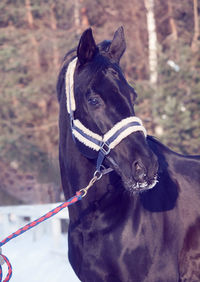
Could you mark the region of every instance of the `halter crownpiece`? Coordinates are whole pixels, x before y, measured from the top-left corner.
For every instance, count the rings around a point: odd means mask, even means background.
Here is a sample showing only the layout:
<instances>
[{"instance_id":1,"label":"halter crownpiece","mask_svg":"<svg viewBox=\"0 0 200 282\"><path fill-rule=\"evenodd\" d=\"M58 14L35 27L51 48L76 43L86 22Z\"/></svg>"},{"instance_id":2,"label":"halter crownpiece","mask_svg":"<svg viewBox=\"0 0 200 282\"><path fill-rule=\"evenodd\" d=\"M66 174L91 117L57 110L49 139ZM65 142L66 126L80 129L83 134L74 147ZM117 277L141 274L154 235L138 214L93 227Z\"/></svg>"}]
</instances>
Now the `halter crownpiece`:
<instances>
[{"instance_id":1,"label":"halter crownpiece","mask_svg":"<svg viewBox=\"0 0 200 282\"><path fill-rule=\"evenodd\" d=\"M74 60L69 63L66 74L65 87L66 85L66 98L67 110L69 114L70 114L76 110L76 107L74 95L74 74L76 66L77 60L77 56Z\"/></svg>"},{"instance_id":2,"label":"halter crownpiece","mask_svg":"<svg viewBox=\"0 0 200 282\"><path fill-rule=\"evenodd\" d=\"M114 125L107 133L102 136L95 133L84 126L78 119L74 119L74 111L76 110L76 106L74 94L74 74L76 66L77 61L77 57L69 63L66 73L65 81L66 93L66 100L67 110L70 116L72 135L74 140L75 138L86 146L98 152L97 165L97 170L100 171L100 168L106 155L108 155L111 149L112 149L122 141L126 137L134 132L142 131L146 137L147 134L142 122L139 118L135 116L131 116L122 120Z\"/></svg>"}]
</instances>

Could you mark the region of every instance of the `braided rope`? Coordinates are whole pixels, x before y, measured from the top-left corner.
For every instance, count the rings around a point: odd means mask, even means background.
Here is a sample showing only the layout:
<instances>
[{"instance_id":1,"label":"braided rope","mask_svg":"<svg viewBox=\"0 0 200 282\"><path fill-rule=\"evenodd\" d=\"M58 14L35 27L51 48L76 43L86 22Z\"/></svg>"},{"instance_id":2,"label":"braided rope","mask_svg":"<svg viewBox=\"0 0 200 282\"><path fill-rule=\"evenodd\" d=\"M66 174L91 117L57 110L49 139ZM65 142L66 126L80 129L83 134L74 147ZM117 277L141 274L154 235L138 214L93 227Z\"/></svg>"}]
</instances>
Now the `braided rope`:
<instances>
[{"instance_id":1,"label":"braided rope","mask_svg":"<svg viewBox=\"0 0 200 282\"><path fill-rule=\"evenodd\" d=\"M87 191L86 192L84 191L86 190L82 189L76 193L76 195L71 198L57 207L53 209L41 217L31 222L10 235L4 239L0 242L0 247L4 245L10 241L11 240L21 235L25 232L31 229L41 223L50 218L59 212L63 209L75 203L80 200L86 195ZM1 254L1 247L0 249L0 282L4 282L10 281L10 279L12 275L12 268L11 264L8 259L5 255ZM8 268L8 272L6 278L2 281L3 275L2 266L4 262L6 263ZM97 177L95 177L91 180L89 184L85 189L88 190L94 183L97 179ZM93 179L96 178L95 180Z\"/></svg>"},{"instance_id":2,"label":"braided rope","mask_svg":"<svg viewBox=\"0 0 200 282\"><path fill-rule=\"evenodd\" d=\"M79 200L83 199L81 193L78 192L78 193L67 201L63 203L59 206L50 211L41 217L29 223L23 227L19 229L18 230L7 237L0 242L0 247L2 246L14 238L15 238L27 231L41 223L46 220L53 216L59 212L63 209L72 204L73 204Z\"/></svg>"},{"instance_id":3,"label":"braided rope","mask_svg":"<svg viewBox=\"0 0 200 282\"><path fill-rule=\"evenodd\" d=\"M31 229L41 223L50 218L59 212L63 209L73 204L82 199L85 194L83 195L81 191L80 189L80 191L76 193L76 195L71 198L67 201L63 203L57 207L47 213L41 217L29 223L23 227L19 229L15 232L10 235L0 242L0 247L4 245L10 241L11 240L21 235L25 232ZM4 282L5 282L9 281L12 275L12 267L7 257L4 255L0 253L0 258L3 259L0 265L0 282L2 282L2 276L3 278L2 269L2 264L5 262L7 265L8 269L8 273L6 277L3 281Z\"/></svg>"},{"instance_id":4,"label":"braided rope","mask_svg":"<svg viewBox=\"0 0 200 282\"><path fill-rule=\"evenodd\" d=\"M4 261L7 265L8 269L8 272L6 277L3 281L4 282L6 282L10 280L12 276L12 267L10 262L6 256L2 254L0 256L2 257ZM3 278L2 268L0 264L0 281L2 281L2 276Z\"/></svg>"}]
</instances>

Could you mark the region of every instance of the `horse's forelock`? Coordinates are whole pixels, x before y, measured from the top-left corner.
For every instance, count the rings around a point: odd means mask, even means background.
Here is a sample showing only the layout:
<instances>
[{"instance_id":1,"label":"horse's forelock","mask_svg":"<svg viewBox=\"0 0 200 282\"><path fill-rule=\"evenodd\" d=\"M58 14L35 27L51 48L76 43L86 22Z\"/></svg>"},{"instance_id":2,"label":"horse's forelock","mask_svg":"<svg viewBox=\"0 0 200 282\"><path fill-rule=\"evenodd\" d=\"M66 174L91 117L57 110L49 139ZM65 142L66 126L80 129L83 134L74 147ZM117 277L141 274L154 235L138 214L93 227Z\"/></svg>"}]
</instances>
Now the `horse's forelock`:
<instances>
[{"instance_id":1,"label":"horse's forelock","mask_svg":"<svg viewBox=\"0 0 200 282\"><path fill-rule=\"evenodd\" d=\"M109 40L105 40L103 41L97 45L99 49L100 54L101 53L104 53L108 51L111 44L111 41Z\"/></svg>"}]
</instances>

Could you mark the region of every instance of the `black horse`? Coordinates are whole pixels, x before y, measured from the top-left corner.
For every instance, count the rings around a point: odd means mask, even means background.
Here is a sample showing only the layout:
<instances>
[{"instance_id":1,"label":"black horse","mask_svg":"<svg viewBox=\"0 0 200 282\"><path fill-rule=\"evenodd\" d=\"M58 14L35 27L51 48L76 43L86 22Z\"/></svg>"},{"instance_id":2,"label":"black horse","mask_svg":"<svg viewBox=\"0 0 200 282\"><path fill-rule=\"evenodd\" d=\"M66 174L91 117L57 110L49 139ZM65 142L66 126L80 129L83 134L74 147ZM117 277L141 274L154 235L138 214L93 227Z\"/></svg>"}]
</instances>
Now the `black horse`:
<instances>
[{"instance_id":1,"label":"black horse","mask_svg":"<svg viewBox=\"0 0 200 282\"><path fill-rule=\"evenodd\" d=\"M69 228L69 260L80 281L95 282L143 282L171 282L180 281L195 282L200 281L200 157L179 155L168 148L152 137L145 135L145 131L140 120L135 118L134 105L136 94L134 90L127 82L119 66L120 59L125 50L125 42L123 29L119 28L116 32L112 41L104 41L97 46L94 40L91 29L86 30L81 37L77 50L68 54L65 58L59 76L57 86L58 98L60 106L60 137L59 154L62 183L66 199L74 195L77 190L86 186L92 177L94 172L98 171L98 176L112 167L112 171L106 174L94 184L84 199L69 208L70 223Z\"/></svg>"}]
</instances>

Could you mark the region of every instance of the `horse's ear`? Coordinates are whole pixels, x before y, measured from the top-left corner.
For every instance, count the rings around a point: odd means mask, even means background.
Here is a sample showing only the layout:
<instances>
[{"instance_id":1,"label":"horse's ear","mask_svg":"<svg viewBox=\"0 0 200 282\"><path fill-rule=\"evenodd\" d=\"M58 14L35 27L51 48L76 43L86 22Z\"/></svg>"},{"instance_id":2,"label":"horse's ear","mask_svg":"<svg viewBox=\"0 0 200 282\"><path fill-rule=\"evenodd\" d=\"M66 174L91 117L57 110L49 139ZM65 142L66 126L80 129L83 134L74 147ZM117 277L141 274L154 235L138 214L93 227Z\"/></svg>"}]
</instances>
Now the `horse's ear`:
<instances>
[{"instance_id":1,"label":"horse's ear","mask_svg":"<svg viewBox=\"0 0 200 282\"><path fill-rule=\"evenodd\" d=\"M82 35L80 39L79 44L77 50L77 56L79 61L81 65L86 63L88 61L92 59L97 49L97 47L95 41L93 37L92 30L90 27L89 29L85 30Z\"/></svg>"},{"instance_id":2,"label":"horse's ear","mask_svg":"<svg viewBox=\"0 0 200 282\"><path fill-rule=\"evenodd\" d=\"M124 30L122 26L119 28L118 28L114 35L113 39L110 46L108 53L109 53L109 57L119 63L120 59L124 52L126 48L126 43L125 41Z\"/></svg>"}]
</instances>

